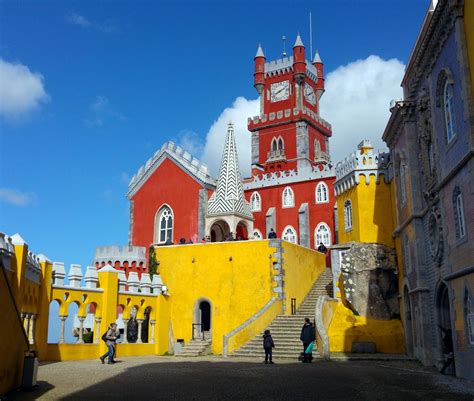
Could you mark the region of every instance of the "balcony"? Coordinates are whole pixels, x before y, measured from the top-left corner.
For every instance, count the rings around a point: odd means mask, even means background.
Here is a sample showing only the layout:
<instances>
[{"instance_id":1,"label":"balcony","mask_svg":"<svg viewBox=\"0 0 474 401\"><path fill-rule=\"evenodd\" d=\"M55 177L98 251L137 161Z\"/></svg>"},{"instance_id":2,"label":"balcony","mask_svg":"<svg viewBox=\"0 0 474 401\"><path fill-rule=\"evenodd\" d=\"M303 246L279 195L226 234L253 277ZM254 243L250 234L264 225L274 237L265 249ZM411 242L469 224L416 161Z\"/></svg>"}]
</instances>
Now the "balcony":
<instances>
[{"instance_id":1,"label":"balcony","mask_svg":"<svg viewBox=\"0 0 474 401\"><path fill-rule=\"evenodd\" d=\"M285 149L275 149L277 150L273 150L267 153L267 161L265 162L274 162L279 161L286 160L286 156L284 150Z\"/></svg>"},{"instance_id":2,"label":"balcony","mask_svg":"<svg viewBox=\"0 0 474 401\"><path fill-rule=\"evenodd\" d=\"M315 158L314 159L315 163L330 163L331 161L331 159L329 153L324 152L320 151L315 154Z\"/></svg>"}]
</instances>

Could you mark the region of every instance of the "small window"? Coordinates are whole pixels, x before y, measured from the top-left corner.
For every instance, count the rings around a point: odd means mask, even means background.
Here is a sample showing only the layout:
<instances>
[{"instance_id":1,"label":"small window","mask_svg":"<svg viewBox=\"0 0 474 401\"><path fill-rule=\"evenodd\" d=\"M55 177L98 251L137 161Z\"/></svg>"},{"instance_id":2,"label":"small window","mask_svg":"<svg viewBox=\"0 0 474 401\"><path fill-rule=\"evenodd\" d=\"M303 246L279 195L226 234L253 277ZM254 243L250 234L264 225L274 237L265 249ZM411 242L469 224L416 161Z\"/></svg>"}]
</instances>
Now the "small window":
<instances>
[{"instance_id":1,"label":"small window","mask_svg":"<svg viewBox=\"0 0 474 401\"><path fill-rule=\"evenodd\" d=\"M400 172L399 176L400 186L400 197L402 205L405 205L406 201L406 166L404 162L400 160L399 168L399 172Z\"/></svg>"},{"instance_id":2,"label":"small window","mask_svg":"<svg viewBox=\"0 0 474 401\"><path fill-rule=\"evenodd\" d=\"M474 345L474 306L471 294L467 287L465 288L464 305L465 327L467 340L470 345Z\"/></svg>"},{"instance_id":3,"label":"small window","mask_svg":"<svg viewBox=\"0 0 474 401\"><path fill-rule=\"evenodd\" d=\"M263 238L262 234L259 229L254 229L253 234L253 239L257 240L261 240Z\"/></svg>"},{"instance_id":4,"label":"small window","mask_svg":"<svg viewBox=\"0 0 474 401\"><path fill-rule=\"evenodd\" d=\"M280 137L278 140L278 148L280 151L284 151L284 143L282 138Z\"/></svg>"},{"instance_id":5,"label":"small window","mask_svg":"<svg viewBox=\"0 0 474 401\"><path fill-rule=\"evenodd\" d=\"M317 138L314 143L315 159L319 159L321 155L321 145L319 140Z\"/></svg>"},{"instance_id":6,"label":"small window","mask_svg":"<svg viewBox=\"0 0 474 401\"><path fill-rule=\"evenodd\" d=\"M271 148L272 152L276 153L275 152L277 151L278 145L276 138L274 138L272 139Z\"/></svg>"},{"instance_id":7,"label":"small window","mask_svg":"<svg viewBox=\"0 0 474 401\"><path fill-rule=\"evenodd\" d=\"M282 196L282 207L285 208L289 208L294 207L295 203L294 197L294 193L292 189L290 187L286 187L283 191Z\"/></svg>"},{"instance_id":8,"label":"small window","mask_svg":"<svg viewBox=\"0 0 474 401\"><path fill-rule=\"evenodd\" d=\"M319 224L318 225L315 230L315 248L317 248L321 242L322 243L326 246L326 247L331 246L331 232L329 226L325 223L324 222Z\"/></svg>"},{"instance_id":9,"label":"small window","mask_svg":"<svg viewBox=\"0 0 474 401\"><path fill-rule=\"evenodd\" d=\"M261 198L258 192L253 192L250 199L251 210L254 211L261 211Z\"/></svg>"},{"instance_id":10,"label":"small window","mask_svg":"<svg viewBox=\"0 0 474 401\"><path fill-rule=\"evenodd\" d=\"M328 186L323 182L318 183L318 184L316 188L316 203L325 203L329 202L329 193Z\"/></svg>"},{"instance_id":11,"label":"small window","mask_svg":"<svg viewBox=\"0 0 474 401\"><path fill-rule=\"evenodd\" d=\"M346 200L344 204L344 226L346 231L351 231L352 229L352 219L353 221L352 214L352 205L350 200Z\"/></svg>"},{"instance_id":12,"label":"small window","mask_svg":"<svg viewBox=\"0 0 474 401\"><path fill-rule=\"evenodd\" d=\"M405 235L403 241L403 263L405 271L405 272L409 272L411 271L410 260L410 252L409 239L407 235Z\"/></svg>"},{"instance_id":13,"label":"small window","mask_svg":"<svg viewBox=\"0 0 474 401\"><path fill-rule=\"evenodd\" d=\"M459 187L455 186L453 193L453 201L454 217L455 223L456 239L460 239L464 238L466 234L465 221L462 194Z\"/></svg>"},{"instance_id":14,"label":"small window","mask_svg":"<svg viewBox=\"0 0 474 401\"><path fill-rule=\"evenodd\" d=\"M284 240L292 243L297 244L297 236L296 231L292 226L288 226L283 230L282 239Z\"/></svg>"},{"instance_id":15,"label":"small window","mask_svg":"<svg viewBox=\"0 0 474 401\"><path fill-rule=\"evenodd\" d=\"M456 135L455 125L454 106L454 102L453 83L448 80L447 78L444 86L443 97L443 104L445 121L446 133L447 142L450 143Z\"/></svg>"},{"instance_id":16,"label":"small window","mask_svg":"<svg viewBox=\"0 0 474 401\"><path fill-rule=\"evenodd\" d=\"M173 214L171 210L167 205L158 210L157 216L155 222L155 242L163 244L165 243L172 242L173 232Z\"/></svg>"}]
</instances>

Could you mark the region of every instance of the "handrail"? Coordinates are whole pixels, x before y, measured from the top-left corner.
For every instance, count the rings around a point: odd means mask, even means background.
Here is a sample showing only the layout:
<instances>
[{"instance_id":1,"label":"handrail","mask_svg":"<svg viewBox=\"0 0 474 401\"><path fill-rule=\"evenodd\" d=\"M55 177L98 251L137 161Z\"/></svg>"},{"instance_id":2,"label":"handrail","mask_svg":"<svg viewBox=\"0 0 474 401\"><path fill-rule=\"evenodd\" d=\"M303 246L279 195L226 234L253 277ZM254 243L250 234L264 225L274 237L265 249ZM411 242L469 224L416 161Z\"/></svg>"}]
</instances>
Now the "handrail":
<instances>
[{"instance_id":1,"label":"handrail","mask_svg":"<svg viewBox=\"0 0 474 401\"><path fill-rule=\"evenodd\" d=\"M205 333L203 329L202 331L202 326L204 326L200 323L192 323L192 338L194 341L195 337L195 327L197 327L201 329L202 336L202 340L205 340Z\"/></svg>"},{"instance_id":2,"label":"handrail","mask_svg":"<svg viewBox=\"0 0 474 401\"><path fill-rule=\"evenodd\" d=\"M229 339L233 336L241 331L263 314L276 302L278 301L278 298L274 297L267 302L264 306L248 319L240 325L225 335L223 337L223 356L226 357L228 356L228 347Z\"/></svg>"}]
</instances>

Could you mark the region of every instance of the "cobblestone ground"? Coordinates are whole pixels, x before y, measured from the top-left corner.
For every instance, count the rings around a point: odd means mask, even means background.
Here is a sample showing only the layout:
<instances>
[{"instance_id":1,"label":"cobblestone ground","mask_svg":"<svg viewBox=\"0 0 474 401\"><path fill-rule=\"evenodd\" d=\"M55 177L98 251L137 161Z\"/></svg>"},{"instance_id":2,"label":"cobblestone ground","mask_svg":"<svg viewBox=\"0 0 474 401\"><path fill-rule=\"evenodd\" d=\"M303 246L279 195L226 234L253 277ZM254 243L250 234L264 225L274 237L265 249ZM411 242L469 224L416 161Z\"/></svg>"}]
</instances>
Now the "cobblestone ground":
<instances>
[{"instance_id":1,"label":"cobblestone ground","mask_svg":"<svg viewBox=\"0 0 474 401\"><path fill-rule=\"evenodd\" d=\"M271 365L240 359L225 359L214 357L206 357L189 359L169 357L122 358L116 365L101 365L99 361L77 361L42 364L39 369L38 386L33 392L14 392L7 399L18 400L148 400L186 401L199 400L306 400L408 401L412 400L445 401L474 401L474 382L441 375L431 368L426 368L415 362L385 361L367 361L333 362L316 361L311 364L281 362Z\"/></svg>"}]
</instances>

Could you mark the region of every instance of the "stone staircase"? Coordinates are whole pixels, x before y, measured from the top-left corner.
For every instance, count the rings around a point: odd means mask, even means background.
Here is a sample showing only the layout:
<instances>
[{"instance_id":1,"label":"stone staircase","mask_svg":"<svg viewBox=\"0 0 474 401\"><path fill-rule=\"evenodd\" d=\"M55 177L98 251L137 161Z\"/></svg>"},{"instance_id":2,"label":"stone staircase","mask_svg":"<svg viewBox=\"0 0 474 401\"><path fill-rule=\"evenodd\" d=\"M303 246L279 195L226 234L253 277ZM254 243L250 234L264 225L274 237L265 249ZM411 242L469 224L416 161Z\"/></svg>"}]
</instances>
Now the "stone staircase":
<instances>
[{"instance_id":1,"label":"stone staircase","mask_svg":"<svg viewBox=\"0 0 474 401\"><path fill-rule=\"evenodd\" d=\"M272 356L276 359L292 359L297 360L302 352L302 344L300 340L301 329L304 323L304 318L307 317L314 320L316 302L318 297L324 295L333 296L332 273L330 269L326 270L315 283L294 315L280 315L275 318L268 328L271 332L275 345ZM264 358L262 333L234 352L232 356L241 357L247 357ZM313 357L319 357L316 347L313 352Z\"/></svg>"},{"instance_id":2,"label":"stone staircase","mask_svg":"<svg viewBox=\"0 0 474 401\"><path fill-rule=\"evenodd\" d=\"M210 338L205 340L199 339L190 340L175 356L186 357L195 357L203 355L210 354L211 352L210 348L212 343L212 341Z\"/></svg>"}]
</instances>

